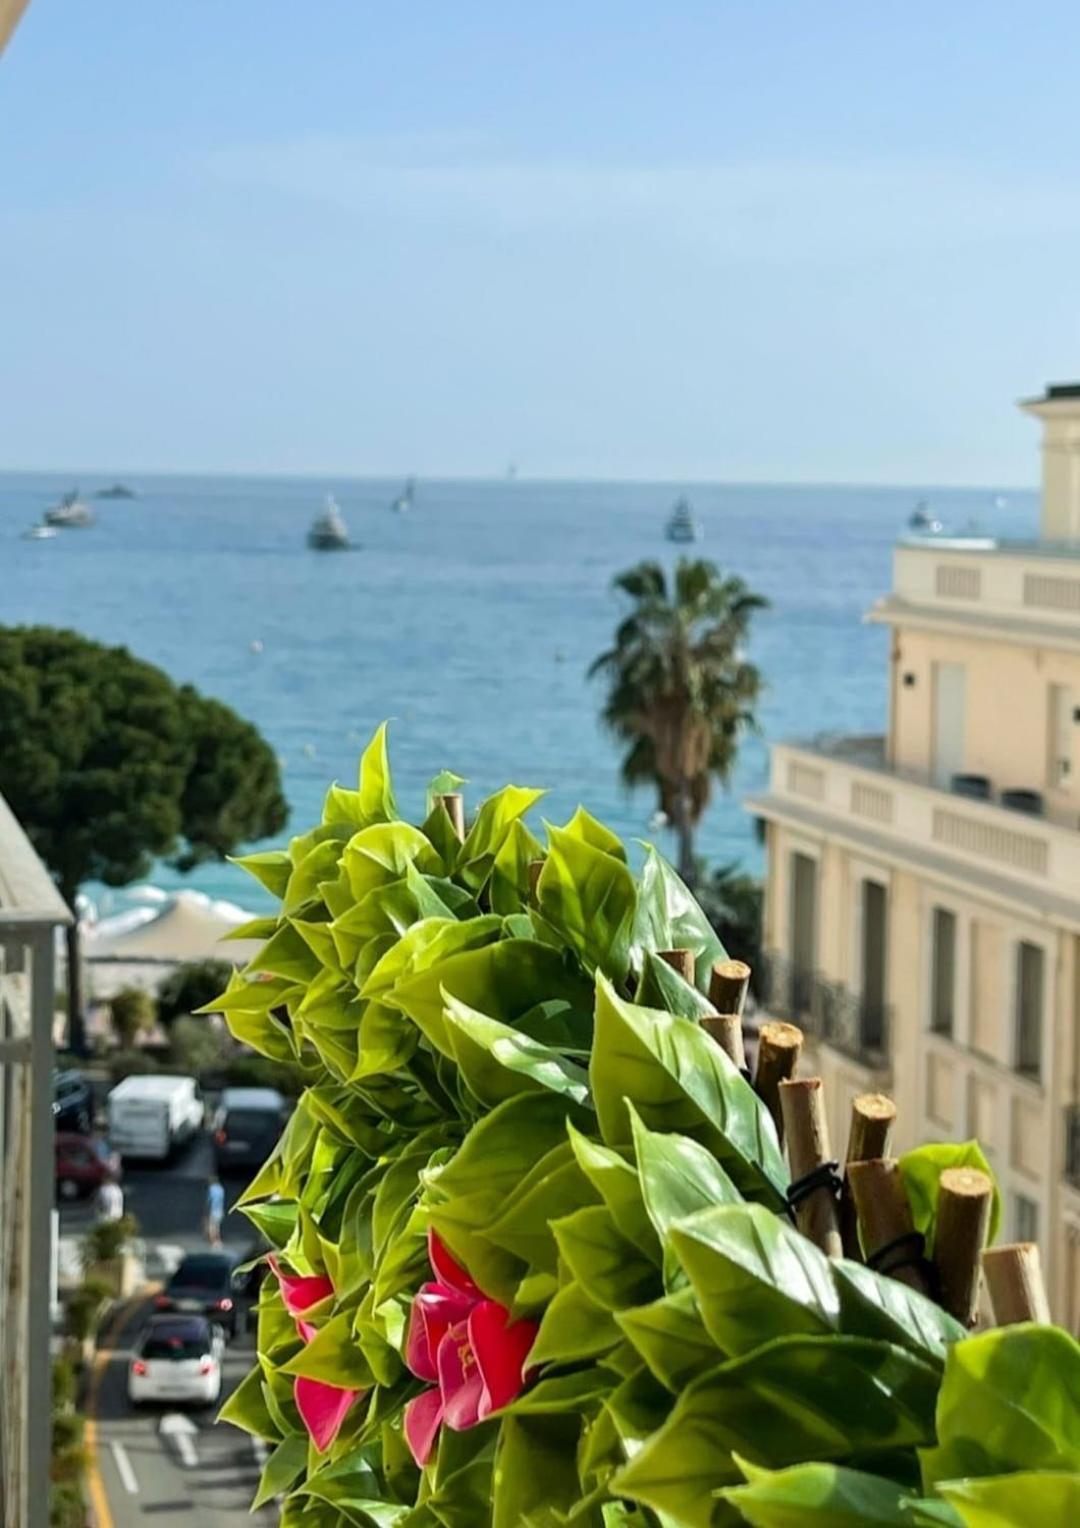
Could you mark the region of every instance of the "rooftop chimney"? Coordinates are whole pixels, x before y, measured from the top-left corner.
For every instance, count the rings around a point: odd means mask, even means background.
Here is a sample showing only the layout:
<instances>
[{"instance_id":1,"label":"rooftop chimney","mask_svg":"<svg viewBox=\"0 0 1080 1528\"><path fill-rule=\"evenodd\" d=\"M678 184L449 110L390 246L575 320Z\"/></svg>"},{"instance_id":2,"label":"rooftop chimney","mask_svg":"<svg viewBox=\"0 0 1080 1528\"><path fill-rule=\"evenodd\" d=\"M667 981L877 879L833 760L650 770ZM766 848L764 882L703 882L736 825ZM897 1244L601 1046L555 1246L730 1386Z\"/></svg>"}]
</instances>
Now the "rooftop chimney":
<instances>
[{"instance_id":1,"label":"rooftop chimney","mask_svg":"<svg viewBox=\"0 0 1080 1528\"><path fill-rule=\"evenodd\" d=\"M1021 401L1020 407L1043 422L1042 457L1042 500L1040 534L1042 539L1080 541L1080 382L1049 384L1041 397Z\"/></svg>"}]
</instances>

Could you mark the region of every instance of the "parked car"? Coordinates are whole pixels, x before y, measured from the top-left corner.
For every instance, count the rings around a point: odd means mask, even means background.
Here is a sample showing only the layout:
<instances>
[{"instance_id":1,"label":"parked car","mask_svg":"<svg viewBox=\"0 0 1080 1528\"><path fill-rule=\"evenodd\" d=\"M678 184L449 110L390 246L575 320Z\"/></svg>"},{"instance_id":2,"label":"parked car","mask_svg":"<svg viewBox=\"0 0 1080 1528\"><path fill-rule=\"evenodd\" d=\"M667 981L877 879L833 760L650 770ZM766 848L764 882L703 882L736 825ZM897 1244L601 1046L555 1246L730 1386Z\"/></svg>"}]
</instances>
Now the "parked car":
<instances>
[{"instance_id":1,"label":"parked car","mask_svg":"<svg viewBox=\"0 0 1080 1528\"><path fill-rule=\"evenodd\" d=\"M92 1138L82 1134L63 1131L55 1134L55 1178L58 1197L68 1201L94 1194L112 1174L108 1157L101 1152Z\"/></svg>"},{"instance_id":2,"label":"parked car","mask_svg":"<svg viewBox=\"0 0 1080 1528\"><path fill-rule=\"evenodd\" d=\"M284 1097L274 1089L258 1087L228 1087L223 1090L212 1123L216 1164L219 1175L243 1171L255 1171L261 1166L279 1139L288 1116L289 1109Z\"/></svg>"},{"instance_id":3,"label":"parked car","mask_svg":"<svg viewBox=\"0 0 1080 1528\"><path fill-rule=\"evenodd\" d=\"M150 1319L135 1346L128 1373L128 1396L133 1405L149 1402L188 1402L208 1406L216 1405L220 1398L222 1383L222 1360L225 1349L225 1339L220 1327L201 1316L158 1316Z\"/></svg>"},{"instance_id":4,"label":"parked car","mask_svg":"<svg viewBox=\"0 0 1080 1528\"><path fill-rule=\"evenodd\" d=\"M246 1331L246 1306L234 1277L237 1261L230 1252L216 1251L186 1255L154 1302L157 1311L205 1316L225 1328L231 1338Z\"/></svg>"},{"instance_id":5,"label":"parked car","mask_svg":"<svg viewBox=\"0 0 1080 1528\"><path fill-rule=\"evenodd\" d=\"M92 1092L88 1083L80 1071L57 1071L53 1075L53 1097L52 1110L55 1129L60 1132L70 1132L87 1135L92 1127L94 1108Z\"/></svg>"},{"instance_id":6,"label":"parked car","mask_svg":"<svg viewBox=\"0 0 1080 1528\"><path fill-rule=\"evenodd\" d=\"M124 1157L166 1160L177 1146L184 1144L202 1127L203 1104L194 1078L189 1076L151 1074L126 1076L108 1095L108 1132L111 1145Z\"/></svg>"}]
</instances>

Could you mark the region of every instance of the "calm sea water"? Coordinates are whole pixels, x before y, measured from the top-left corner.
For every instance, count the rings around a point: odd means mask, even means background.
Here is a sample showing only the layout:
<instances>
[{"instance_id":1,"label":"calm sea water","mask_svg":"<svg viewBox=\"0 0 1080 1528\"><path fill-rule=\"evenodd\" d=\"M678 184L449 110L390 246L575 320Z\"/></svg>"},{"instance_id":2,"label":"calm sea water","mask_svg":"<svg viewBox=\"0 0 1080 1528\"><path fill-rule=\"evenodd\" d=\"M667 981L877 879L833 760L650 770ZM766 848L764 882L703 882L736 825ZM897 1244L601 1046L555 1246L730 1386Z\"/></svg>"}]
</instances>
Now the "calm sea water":
<instances>
[{"instance_id":1,"label":"calm sea water","mask_svg":"<svg viewBox=\"0 0 1080 1528\"><path fill-rule=\"evenodd\" d=\"M661 532L676 490L664 484L421 482L412 512L398 517L387 508L401 483L382 481L161 477L136 479L137 501L98 503L98 525L37 543L19 536L71 482L56 476L0 474L0 622L58 624L130 649L256 721L282 759L293 833L315 822L328 781L353 782L359 748L380 720L392 717L391 748L399 801L419 812L425 782L443 766L467 777L472 800L508 781L550 787L544 815L562 821L581 800L624 836L646 835L654 803L646 791L629 798L619 786L616 748L597 726L598 690L584 671L610 638L621 607L609 589L614 573L643 558L675 559ZM685 485L705 533L699 551L742 576L773 603L755 629L750 653L767 677L760 736L745 741L731 794L717 796L701 829L700 848L712 860L760 865L753 827L739 800L766 780L768 741L825 730L880 731L885 717L887 636L860 617L890 582L890 550L917 497L926 497L945 523L1007 533L1029 533L1035 525L1036 495L1012 492L1003 508L985 491ZM359 550L334 556L307 551L304 532L328 490L336 494ZM256 908L259 889L233 867L203 866L186 883ZM179 881L162 868L159 885Z\"/></svg>"}]
</instances>

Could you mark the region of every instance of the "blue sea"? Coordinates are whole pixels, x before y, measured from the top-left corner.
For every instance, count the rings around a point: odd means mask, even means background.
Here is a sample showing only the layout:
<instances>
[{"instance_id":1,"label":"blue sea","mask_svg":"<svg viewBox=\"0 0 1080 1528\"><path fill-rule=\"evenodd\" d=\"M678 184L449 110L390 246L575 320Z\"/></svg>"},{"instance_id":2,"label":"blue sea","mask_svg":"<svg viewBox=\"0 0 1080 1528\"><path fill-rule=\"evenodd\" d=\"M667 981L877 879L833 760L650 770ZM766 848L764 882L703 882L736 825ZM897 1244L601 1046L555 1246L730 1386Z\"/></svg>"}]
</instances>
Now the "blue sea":
<instances>
[{"instance_id":1,"label":"blue sea","mask_svg":"<svg viewBox=\"0 0 1080 1528\"><path fill-rule=\"evenodd\" d=\"M768 597L772 607L757 619L749 654L766 676L760 734L745 740L730 792L718 792L700 830L700 851L714 863L736 860L760 869L760 849L740 799L765 783L769 741L824 731L880 731L886 718L887 633L862 622L863 613L891 582L891 549L917 499L926 499L945 525L1003 534L1032 533L1038 508L1034 492L1010 492L1002 505L989 490L422 480L408 515L389 512L401 481L136 476L137 500L97 502L97 525L46 541L23 541L20 533L75 480L55 474L0 474L0 622L59 624L132 651L228 703L259 726L279 755L295 833L315 822L329 782L353 783L360 748L379 721L390 717L392 760L400 804L419 814L426 780L443 767L467 777L472 802L506 782L549 787L542 815L561 822L581 800L624 837L647 835L655 803L647 791L628 796L619 785L617 746L598 727L599 687L586 681L588 664L608 643L622 608L610 588L615 573L646 557L670 565L679 551L664 540L663 525L677 492L687 492L705 536L697 549ZM308 551L304 534L328 491L335 493L358 548L342 555ZM183 883L256 909L263 904L259 888L233 866L203 865ZM171 887L183 879L160 866L154 882ZM124 474L83 479L84 494Z\"/></svg>"}]
</instances>

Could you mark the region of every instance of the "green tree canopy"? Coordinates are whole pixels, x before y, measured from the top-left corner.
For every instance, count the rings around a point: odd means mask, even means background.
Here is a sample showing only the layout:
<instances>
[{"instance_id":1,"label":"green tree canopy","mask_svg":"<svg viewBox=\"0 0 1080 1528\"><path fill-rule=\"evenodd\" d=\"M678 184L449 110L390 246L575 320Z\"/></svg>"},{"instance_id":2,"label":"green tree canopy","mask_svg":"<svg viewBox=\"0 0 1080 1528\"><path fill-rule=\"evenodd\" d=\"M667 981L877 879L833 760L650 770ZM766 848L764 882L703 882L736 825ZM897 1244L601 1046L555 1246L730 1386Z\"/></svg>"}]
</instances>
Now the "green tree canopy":
<instances>
[{"instance_id":1,"label":"green tree canopy","mask_svg":"<svg viewBox=\"0 0 1080 1528\"><path fill-rule=\"evenodd\" d=\"M72 903L82 883L95 879L119 887L148 874L155 859L171 859L181 870L282 830L288 816L275 755L256 728L216 700L206 698L120 647L107 647L70 631L44 627L0 628L0 789L54 876L65 899ZM69 1010L73 1044L82 1042L76 929L69 947Z\"/></svg>"},{"instance_id":2,"label":"green tree canopy","mask_svg":"<svg viewBox=\"0 0 1080 1528\"><path fill-rule=\"evenodd\" d=\"M656 787L660 807L679 835L681 875L690 883L694 877L694 832L710 798L713 779L728 783L742 733L756 725L755 706L761 687L761 674L742 654L753 614L769 603L736 576L725 576L710 560L679 559L670 584L660 564L646 561L616 576L613 587L632 601L631 609L617 628L613 646L596 659L589 672L608 683L601 717L610 731L628 746L622 762L622 777L630 788L646 783Z\"/></svg>"}]
</instances>

